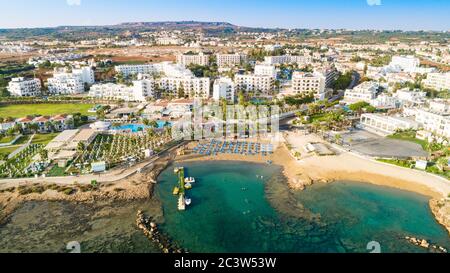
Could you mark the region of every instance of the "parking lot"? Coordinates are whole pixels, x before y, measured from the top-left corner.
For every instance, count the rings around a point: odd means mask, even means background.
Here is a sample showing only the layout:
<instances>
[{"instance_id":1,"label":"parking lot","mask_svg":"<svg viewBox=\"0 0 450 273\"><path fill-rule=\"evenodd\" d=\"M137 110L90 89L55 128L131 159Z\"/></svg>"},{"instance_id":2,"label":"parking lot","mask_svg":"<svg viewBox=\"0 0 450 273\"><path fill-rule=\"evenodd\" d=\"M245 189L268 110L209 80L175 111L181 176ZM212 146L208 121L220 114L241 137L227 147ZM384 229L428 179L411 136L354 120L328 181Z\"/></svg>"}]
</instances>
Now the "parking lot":
<instances>
[{"instance_id":1,"label":"parking lot","mask_svg":"<svg viewBox=\"0 0 450 273\"><path fill-rule=\"evenodd\" d=\"M385 138L363 130L356 130L342 135L345 147L346 147L356 152L367 155L377 157L393 157L397 158L420 157L424 157L428 155L428 153L422 149L420 145L412 142L393 139Z\"/></svg>"}]
</instances>

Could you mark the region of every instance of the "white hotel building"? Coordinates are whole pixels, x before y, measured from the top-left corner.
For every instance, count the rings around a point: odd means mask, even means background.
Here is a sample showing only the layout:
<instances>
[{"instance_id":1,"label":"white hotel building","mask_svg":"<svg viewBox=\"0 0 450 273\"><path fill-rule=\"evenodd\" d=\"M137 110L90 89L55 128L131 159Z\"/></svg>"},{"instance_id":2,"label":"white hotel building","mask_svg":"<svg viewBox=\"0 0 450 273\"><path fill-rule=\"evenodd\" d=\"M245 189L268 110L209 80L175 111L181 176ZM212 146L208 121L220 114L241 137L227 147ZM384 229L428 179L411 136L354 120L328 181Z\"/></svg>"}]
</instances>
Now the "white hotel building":
<instances>
[{"instance_id":1,"label":"white hotel building","mask_svg":"<svg viewBox=\"0 0 450 273\"><path fill-rule=\"evenodd\" d=\"M247 55L241 54L235 53L237 54L218 54L216 55L218 67L233 67L241 64L246 62L247 60Z\"/></svg>"},{"instance_id":2,"label":"white hotel building","mask_svg":"<svg viewBox=\"0 0 450 273\"><path fill-rule=\"evenodd\" d=\"M159 87L167 94L172 94L173 96L177 96L180 89L183 89L184 93L190 97L188 98L201 98L205 99L209 98L210 94L210 79L206 77L202 78L190 77L183 77L179 78L171 77L164 77L158 80Z\"/></svg>"},{"instance_id":3,"label":"white hotel building","mask_svg":"<svg viewBox=\"0 0 450 273\"><path fill-rule=\"evenodd\" d=\"M364 101L368 103L377 98L379 88L379 84L375 82L365 82L352 89L348 89L345 91L344 100L347 103L354 103Z\"/></svg>"},{"instance_id":4,"label":"white hotel building","mask_svg":"<svg viewBox=\"0 0 450 273\"><path fill-rule=\"evenodd\" d=\"M36 78L32 79L22 78L24 77L20 77L18 78L14 78L9 82L7 90L13 96L32 97L37 96L41 94L41 84L40 80Z\"/></svg>"},{"instance_id":5,"label":"white hotel building","mask_svg":"<svg viewBox=\"0 0 450 273\"><path fill-rule=\"evenodd\" d=\"M48 90L50 94L58 95L69 94L79 94L85 92L85 84L92 84L95 82L93 70L89 67L85 67L78 69L73 69L71 73L64 72L60 72L56 71L53 76L53 77L48 79Z\"/></svg>"},{"instance_id":6,"label":"white hotel building","mask_svg":"<svg viewBox=\"0 0 450 273\"><path fill-rule=\"evenodd\" d=\"M231 79L227 77L221 77L214 82L213 89L213 98L216 102L223 98L227 100L229 102L234 102L235 100L235 84L232 79Z\"/></svg>"},{"instance_id":7,"label":"white hotel building","mask_svg":"<svg viewBox=\"0 0 450 273\"><path fill-rule=\"evenodd\" d=\"M141 74L141 77L154 74L159 74L163 76L156 80L155 84L161 88L164 93L177 96L180 89L183 89L185 94L192 98L209 98L210 94L210 79L206 77L200 78L195 77L191 71L180 64L175 64L168 62L162 62L162 63L139 65L126 65L116 66L115 68L118 73L122 73L126 76L137 74Z\"/></svg>"},{"instance_id":8,"label":"white hotel building","mask_svg":"<svg viewBox=\"0 0 450 273\"><path fill-rule=\"evenodd\" d=\"M266 56L265 59L264 63L271 65L287 64L292 63L296 63L300 65L308 64L312 62L312 57L307 55L302 56L282 55L280 56Z\"/></svg>"},{"instance_id":9,"label":"white hotel building","mask_svg":"<svg viewBox=\"0 0 450 273\"><path fill-rule=\"evenodd\" d=\"M257 64L256 66L255 64L254 73L255 75L266 76L270 76L276 78L277 76L277 71L275 67L275 66L267 64Z\"/></svg>"},{"instance_id":10,"label":"white hotel building","mask_svg":"<svg viewBox=\"0 0 450 273\"><path fill-rule=\"evenodd\" d=\"M132 86L128 86L121 84L108 83L106 84L98 84L91 86L89 93L89 97L96 98L106 99L111 100L136 101L143 102L147 101L147 98L154 98L154 92L156 84L154 80L150 79L143 79L145 80L134 81Z\"/></svg>"},{"instance_id":11,"label":"white hotel building","mask_svg":"<svg viewBox=\"0 0 450 273\"><path fill-rule=\"evenodd\" d=\"M266 76L250 74L248 75L235 75L235 80L236 88L237 88L246 92L255 92L259 91L264 94L267 94L273 91L274 87L275 78L271 76Z\"/></svg>"},{"instance_id":12,"label":"white hotel building","mask_svg":"<svg viewBox=\"0 0 450 273\"><path fill-rule=\"evenodd\" d=\"M189 77L193 76L192 72L184 67L183 65L178 64L174 64L170 62L163 62L159 63L152 64L132 65L123 65L115 66L116 73L121 73L125 76L129 76L135 74L162 74L167 77L183 77L187 76Z\"/></svg>"},{"instance_id":13,"label":"white hotel building","mask_svg":"<svg viewBox=\"0 0 450 273\"><path fill-rule=\"evenodd\" d=\"M450 90L450 72L446 72L448 73L430 73L427 75L427 79L424 80L423 83L425 87L430 88L441 91L446 90Z\"/></svg>"},{"instance_id":14,"label":"white hotel building","mask_svg":"<svg viewBox=\"0 0 450 273\"><path fill-rule=\"evenodd\" d=\"M450 106L448 102L444 101L431 101L428 108L419 108L415 109L415 117L417 122L420 123L423 129L435 135L450 138Z\"/></svg>"},{"instance_id":15,"label":"white hotel building","mask_svg":"<svg viewBox=\"0 0 450 273\"><path fill-rule=\"evenodd\" d=\"M328 97L330 92L326 90L325 84L326 78L320 73L313 73L301 72L297 71L293 73L292 80L292 92L294 95L308 93L313 93L316 99L322 100Z\"/></svg>"},{"instance_id":16,"label":"white hotel building","mask_svg":"<svg viewBox=\"0 0 450 273\"><path fill-rule=\"evenodd\" d=\"M403 117L397 117L387 116L376 114L362 114L360 122L360 126L364 129L371 132L384 136L390 135L394 133L398 130L418 129L420 124L413 120Z\"/></svg>"},{"instance_id":17,"label":"white hotel building","mask_svg":"<svg viewBox=\"0 0 450 273\"><path fill-rule=\"evenodd\" d=\"M205 66L209 65L209 60L210 56L205 54L201 52L202 53L196 54L178 54L176 58L177 58L177 63L184 66L188 66L192 64L197 65Z\"/></svg>"}]
</instances>

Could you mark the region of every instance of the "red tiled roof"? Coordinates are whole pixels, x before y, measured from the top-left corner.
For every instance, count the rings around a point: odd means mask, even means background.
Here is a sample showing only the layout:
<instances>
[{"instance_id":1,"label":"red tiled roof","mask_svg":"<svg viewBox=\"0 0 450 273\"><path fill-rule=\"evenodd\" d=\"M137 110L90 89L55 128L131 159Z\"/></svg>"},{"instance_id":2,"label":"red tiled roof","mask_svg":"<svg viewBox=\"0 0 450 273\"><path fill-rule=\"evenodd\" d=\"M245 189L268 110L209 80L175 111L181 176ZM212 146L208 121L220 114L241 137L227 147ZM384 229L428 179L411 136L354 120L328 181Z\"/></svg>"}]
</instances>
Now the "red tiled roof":
<instances>
[{"instance_id":1,"label":"red tiled roof","mask_svg":"<svg viewBox=\"0 0 450 273\"><path fill-rule=\"evenodd\" d=\"M17 121L21 123L31 122L33 120L31 118L27 117L22 117L24 118L19 118Z\"/></svg>"},{"instance_id":2,"label":"red tiled roof","mask_svg":"<svg viewBox=\"0 0 450 273\"><path fill-rule=\"evenodd\" d=\"M45 122L49 121L49 119L45 117L41 116L39 117L37 117L32 121L37 122Z\"/></svg>"}]
</instances>

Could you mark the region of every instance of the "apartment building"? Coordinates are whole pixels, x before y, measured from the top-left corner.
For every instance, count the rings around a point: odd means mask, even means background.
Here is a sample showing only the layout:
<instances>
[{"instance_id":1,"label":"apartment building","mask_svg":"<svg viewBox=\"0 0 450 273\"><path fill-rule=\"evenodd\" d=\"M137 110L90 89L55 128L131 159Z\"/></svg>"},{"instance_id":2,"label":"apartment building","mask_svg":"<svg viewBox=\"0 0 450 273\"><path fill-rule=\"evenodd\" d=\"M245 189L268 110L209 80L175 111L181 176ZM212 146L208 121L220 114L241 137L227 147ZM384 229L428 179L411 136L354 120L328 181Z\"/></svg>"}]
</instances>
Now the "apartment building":
<instances>
[{"instance_id":1,"label":"apartment building","mask_svg":"<svg viewBox=\"0 0 450 273\"><path fill-rule=\"evenodd\" d=\"M202 98L207 99L210 95L210 79L206 77L201 78L191 77L182 77L178 78L172 77L164 77L160 79L159 78L158 82L160 89L167 94L170 94L177 97L179 91L182 89L186 95L190 98Z\"/></svg>"},{"instance_id":2,"label":"apartment building","mask_svg":"<svg viewBox=\"0 0 450 273\"><path fill-rule=\"evenodd\" d=\"M263 94L267 94L274 90L274 86L275 78L271 76L266 76L250 74L251 75L236 75L235 78L235 82L236 88L237 88L246 92L262 92Z\"/></svg>"},{"instance_id":3,"label":"apartment building","mask_svg":"<svg viewBox=\"0 0 450 273\"><path fill-rule=\"evenodd\" d=\"M41 93L41 84L40 80L36 78L31 79L23 78L25 77L20 77L18 78L13 78L9 83L7 89L9 93L13 96L30 97L39 96Z\"/></svg>"},{"instance_id":4,"label":"apartment building","mask_svg":"<svg viewBox=\"0 0 450 273\"><path fill-rule=\"evenodd\" d=\"M247 55L241 54L235 53L237 54L218 54L216 55L217 59L217 63L219 67L231 67L239 65L246 62L247 60Z\"/></svg>"},{"instance_id":5,"label":"apartment building","mask_svg":"<svg viewBox=\"0 0 450 273\"><path fill-rule=\"evenodd\" d=\"M202 53L196 54L178 54L176 58L177 58L177 63L184 66L188 66L192 64L197 65L205 66L209 65L210 57L210 56L205 54L201 52Z\"/></svg>"},{"instance_id":6,"label":"apartment building","mask_svg":"<svg viewBox=\"0 0 450 273\"><path fill-rule=\"evenodd\" d=\"M270 76L276 78L277 76L277 71L275 67L275 66L267 64L257 64L256 66L255 64L254 73L255 75L264 76Z\"/></svg>"},{"instance_id":7,"label":"apartment building","mask_svg":"<svg viewBox=\"0 0 450 273\"><path fill-rule=\"evenodd\" d=\"M420 66L420 61L419 59L414 57L415 56L393 56L392 59L391 63L388 65L391 67L397 67L406 72L412 72L416 70L416 68Z\"/></svg>"},{"instance_id":8,"label":"apartment building","mask_svg":"<svg viewBox=\"0 0 450 273\"><path fill-rule=\"evenodd\" d=\"M428 108L415 108L415 117L416 121L421 125L423 129L435 135L450 138L450 104L446 101L431 101Z\"/></svg>"},{"instance_id":9,"label":"apartment building","mask_svg":"<svg viewBox=\"0 0 450 273\"><path fill-rule=\"evenodd\" d=\"M75 75L80 75L81 78L83 82L88 84L90 85L95 83L95 78L93 69L90 67L83 67L79 68L76 68L72 70L72 74Z\"/></svg>"},{"instance_id":10,"label":"apartment building","mask_svg":"<svg viewBox=\"0 0 450 273\"><path fill-rule=\"evenodd\" d=\"M234 102L235 100L235 85L232 79L231 79L227 77L221 77L214 82L213 89L213 98L216 102L223 98L227 100L229 102Z\"/></svg>"},{"instance_id":11,"label":"apartment building","mask_svg":"<svg viewBox=\"0 0 450 273\"><path fill-rule=\"evenodd\" d=\"M379 84L375 82L365 82L352 89L348 89L345 91L344 100L347 103L354 103L358 102L363 101L370 103L373 100L377 98L379 88Z\"/></svg>"},{"instance_id":12,"label":"apartment building","mask_svg":"<svg viewBox=\"0 0 450 273\"><path fill-rule=\"evenodd\" d=\"M400 103L400 104L405 105L423 104L426 98L426 92L425 92L418 90L411 91L408 89L401 89L396 91L394 95Z\"/></svg>"},{"instance_id":13,"label":"apartment building","mask_svg":"<svg viewBox=\"0 0 450 273\"><path fill-rule=\"evenodd\" d=\"M301 72L297 71L293 73L292 80L292 86L291 88L294 95L298 94L309 93L313 93L316 99L322 100L330 96L330 91L326 89L325 85L326 79L322 74L318 73L313 73Z\"/></svg>"},{"instance_id":14,"label":"apartment building","mask_svg":"<svg viewBox=\"0 0 450 273\"><path fill-rule=\"evenodd\" d=\"M48 90L50 94L56 95L75 94L79 94L85 92L85 84L92 85L95 81L94 74L93 70L89 67L82 67L84 68L74 69L70 73L65 70L55 70L53 77L48 79Z\"/></svg>"},{"instance_id":15,"label":"apartment building","mask_svg":"<svg viewBox=\"0 0 450 273\"><path fill-rule=\"evenodd\" d=\"M312 62L312 57L308 55L299 56L285 55L282 55L278 56L266 56L264 62L265 63L271 65L287 64L292 63L296 63L300 65L303 65L308 64Z\"/></svg>"},{"instance_id":16,"label":"apartment building","mask_svg":"<svg viewBox=\"0 0 450 273\"><path fill-rule=\"evenodd\" d=\"M48 90L50 94L55 95L75 94L79 94L84 92L84 84L81 77L78 75L74 75L70 73L56 73L53 77L48 79Z\"/></svg>"},{"instance_id":17,"label":"apartment building","mask_svg":"<svg viewBox=\"0 0 450 273\"><path fill-rule=\"evenodd\" d=\"M161 37L156 39L156 43L159 45L179 45L183 44L183 40L179 38L173 37Z\"/></svg>"},{"instance_id":18,"label":"apartment building","mask_svg":"<svg viewBox=\"0 0 450 273\"><path fill-rule=\"evenodd\" d=\"M95 98L99 98L103 99L112 100L135 101L134 88L126 85L110 83L104 84L96 84L91 87L89 93L89 97Z\"/></svg>"},{"instance_id":19,"label":"apartment building","mask_svg":"<svg viewBox=\"0 0 450 273\"><path fill-rule=\"evenodd\" d=\"M174 64L170 62L163 62L159 63L152 64L132 65L123 65L115 66L116 73L121 73L125 76L135 75L140 74L161 74L167 77L192 77L193 75L191 71L180 64Z\"/></svg>"},{"instance_id":20,"label":"apartment building","mask_svg":"<svg viewBox=\"0 0 450 273\"><path fill-rule=\"evenodd\" d=\"M448 73L430 73L427 75L427 79L424 80L423 83L425 87L441 91L446 90L450 90L450 72L446 72Z\"/></svg>"},{"instance_id":21,"label":"apartment building","mask_svg":"<svg viewBox=\"0 0 450 273\"><path fill-rule=\"evenodd\" d=\"M331 88L333 85L338 75L338 72L335 67L324 67L326 68L317 69L313 72L320 74L322 74L325 79L325 88Z\"/></svg>"},{"instance_id":22,"label":"apartment building","mask_svg":"<svg viewBox=\"0 0 450 273\"><path fill-rule=\"evenodd\" d=\"M400 117L386 116L378 114L362 114L360 122L360 126L364 129L383 136L391 135L392 134L399 130L418 129L420 124L412 120L404 117Z\"/></svg>"}]
</instances>

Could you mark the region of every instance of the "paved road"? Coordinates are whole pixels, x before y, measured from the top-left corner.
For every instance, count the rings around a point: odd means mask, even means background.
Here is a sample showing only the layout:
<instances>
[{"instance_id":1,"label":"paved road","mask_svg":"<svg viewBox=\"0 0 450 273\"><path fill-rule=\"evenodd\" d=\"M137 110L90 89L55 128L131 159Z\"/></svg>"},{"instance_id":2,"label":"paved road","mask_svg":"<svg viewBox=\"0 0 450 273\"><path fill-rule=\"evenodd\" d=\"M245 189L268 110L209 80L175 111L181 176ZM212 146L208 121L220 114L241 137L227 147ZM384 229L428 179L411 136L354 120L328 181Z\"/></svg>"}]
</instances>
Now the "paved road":
<instances>
[{"instance_id":1,"label":"paved road","mask_svg":"<svg viewBox=\"0 0 450 273\"><path fill-rule=\"evenodd\" d=\"M33 134L27 142L27 143L18 148L8 155L8 159L10 159L17 155L18 154L22 151L26 149L31 143L33 139L35 136L35 134Z\"/></svg>"}]
</instances>

